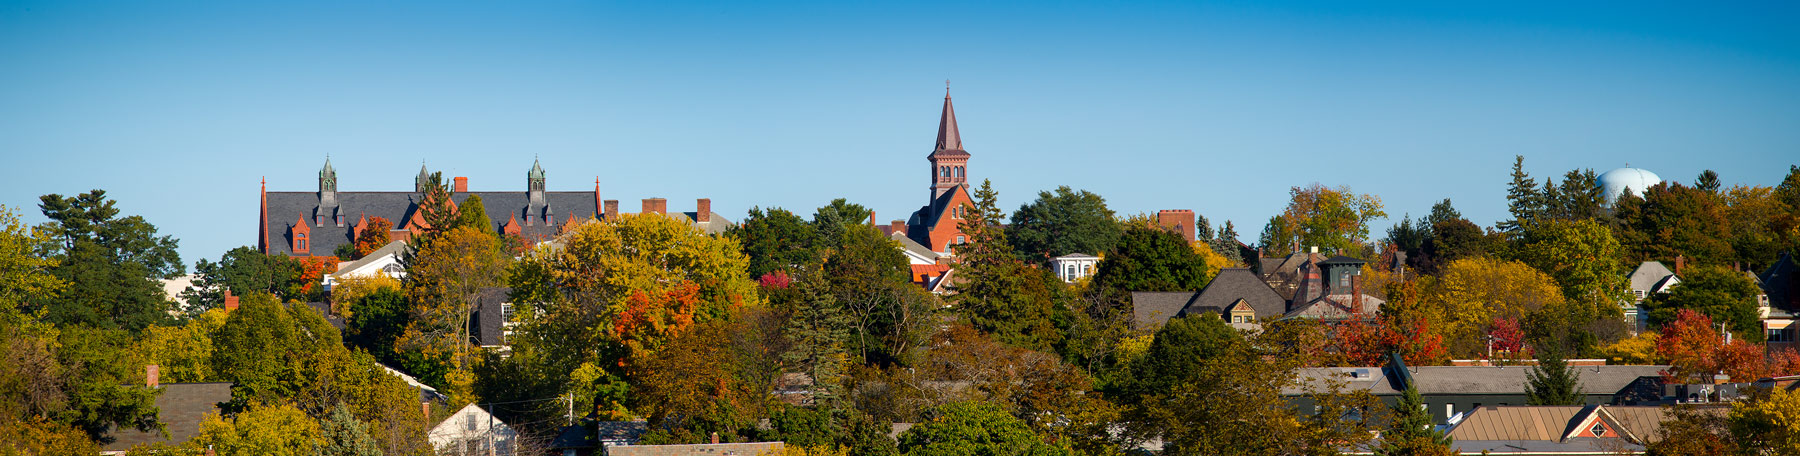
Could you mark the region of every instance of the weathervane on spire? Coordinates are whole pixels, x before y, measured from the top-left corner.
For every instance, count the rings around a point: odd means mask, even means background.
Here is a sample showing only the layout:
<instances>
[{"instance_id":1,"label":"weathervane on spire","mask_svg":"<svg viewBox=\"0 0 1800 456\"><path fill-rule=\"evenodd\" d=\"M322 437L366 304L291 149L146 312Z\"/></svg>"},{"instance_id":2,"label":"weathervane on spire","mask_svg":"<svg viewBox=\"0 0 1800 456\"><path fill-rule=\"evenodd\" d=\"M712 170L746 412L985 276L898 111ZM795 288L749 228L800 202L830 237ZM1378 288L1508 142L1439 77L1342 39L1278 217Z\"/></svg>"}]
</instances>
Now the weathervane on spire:
<instances>
[{"instance_id":1,"label":"weathervane on spire","mask_svg":"<svg viewBox=\"0 0 1800 456\"><path fill-rule=\"evenodd\" d=\"M950 82L949 78L945 80L946 88L946 96L949 96Z\"/></svg>"}]
</instances>

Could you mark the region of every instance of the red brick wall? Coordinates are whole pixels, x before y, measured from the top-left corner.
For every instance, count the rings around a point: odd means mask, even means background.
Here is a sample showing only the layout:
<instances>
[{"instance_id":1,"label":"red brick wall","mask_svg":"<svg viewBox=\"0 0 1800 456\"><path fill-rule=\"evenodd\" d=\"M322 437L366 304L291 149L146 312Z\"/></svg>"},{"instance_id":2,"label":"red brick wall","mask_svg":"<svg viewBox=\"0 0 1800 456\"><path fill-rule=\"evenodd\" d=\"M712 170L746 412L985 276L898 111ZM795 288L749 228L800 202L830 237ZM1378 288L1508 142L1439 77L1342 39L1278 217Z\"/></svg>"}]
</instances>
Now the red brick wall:
<instances>
[{"instance_id":1,"label":"red brick wall","mask_svg":"<svg viewBox=\"0 0 1800 456\"><path fill-rule=\"evenodd\" d=\"M1196 237L1196 230L1194 226L1196 219L1193 210L1159 210L1157 216L1158 225L1182 235L1187 241L1192 242Z\"/></svg>"}]
</instances>

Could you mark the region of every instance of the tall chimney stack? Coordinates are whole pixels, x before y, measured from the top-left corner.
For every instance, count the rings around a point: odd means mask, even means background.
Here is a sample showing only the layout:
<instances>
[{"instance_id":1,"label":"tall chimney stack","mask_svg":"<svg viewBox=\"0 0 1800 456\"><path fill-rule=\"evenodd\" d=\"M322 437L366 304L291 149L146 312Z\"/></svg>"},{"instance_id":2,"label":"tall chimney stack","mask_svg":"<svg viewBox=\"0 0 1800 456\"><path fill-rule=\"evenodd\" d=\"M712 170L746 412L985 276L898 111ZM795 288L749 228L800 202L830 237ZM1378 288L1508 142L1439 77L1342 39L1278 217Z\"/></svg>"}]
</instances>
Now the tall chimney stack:
<instances>
[{"instance_id":1,"label":"tall chimney stack","mask_svg":"<svg viewBox=\"0 0 1800 456\"><path fill-rule=\"evenodd\" d=\"M146 372L146 386L153 388L158 388L160 385L159 377L160 371L160 366L155 364L150 364L145 366Z\"/></svg>"},{"instance_id":2,"label":"tall chimney stack","mask_svg":"<svg viewBox=\"0 0 1800 456\"><path fill-rule=\"evenodd\" d=\"M459 176L454 178L453 191L455 193L466 193L468 190L468 178L466 177Z\"/></svg>"},{"instance_id":3,"label":"tall chimney stack","mask_svg":"<svg viewBox=\"0 0 1800 456\"><path fill-rule=\"evenodd\" d=\"M662 198L647 198L642 200L642 208L641 213L646 214L654 213L661 214L666 214L666 200Z\"/></svg>"},{"instance_id":4,"label":"tall chimney stack","mask_svg":"<svg viewBox=\"0 0 1800 456\"><path fill-rule=\"evenodd\" d=\"M1674 272L1676 276L1682 275L1685 265L1685 259L1684 255L1679 254L1675 260L1675 268Z\"/></svg>"},{"instance_id":5,"label":"tall chimney stack","mask_svg":"<svg viewBox=\"0 0 1800 456\"><path fill-rule=\"evenodd\" d=\"M239 298L233 295L228 288L225 292L223 306L228 313L236 310L239 305Z\"/></svg>"},{"instance_id":6,"label":"tall chimney stack","mask_svg":"<svg viewBox=\"0 0 1800 456\"><path fill-rule=\"evenodd\" d=\"M870 210L868 216L868 224L871 226L877 226L878 224L876 217L876 213L874 210Z\"/></svg>"},{"instance_id":7,"label":"tall chimney stack","mask_svg":"<svg viewBox=\"0 0 1800 456\"><path fill-rule=\"evenodd\" d=\"M711 221L711 207L709 198L698 198L696 204L696 210L695 221L703 223Z\"/></svg>"},{"instance_id":8,"label":"tall chimney stack","mask_svg":"<svg viewBox=\"0 0 1800 456\"><path fill-rule=\"evenodd\" d=\"M618 216L619 204L619 200L604 200L604 217L610 218Z\"/></svg>"}]
</instances>

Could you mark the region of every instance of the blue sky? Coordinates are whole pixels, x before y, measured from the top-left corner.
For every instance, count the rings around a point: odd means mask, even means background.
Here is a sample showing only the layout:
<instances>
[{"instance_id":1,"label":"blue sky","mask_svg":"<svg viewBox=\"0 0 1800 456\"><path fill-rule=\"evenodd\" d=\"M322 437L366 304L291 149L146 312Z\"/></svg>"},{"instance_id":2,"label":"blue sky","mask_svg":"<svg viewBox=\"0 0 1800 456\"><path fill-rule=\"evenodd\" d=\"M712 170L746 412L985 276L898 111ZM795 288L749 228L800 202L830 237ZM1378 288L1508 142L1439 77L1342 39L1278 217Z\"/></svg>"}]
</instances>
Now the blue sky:
<instances>
[{"instance_id":1,"label":"blue sky","mask_svg":"<svg viewBox=\"0 0 1800 456\"><path fill-rule=\"evenodd\" d=\"M836 196L874 207L883 221L902 217L926 202L931 148L945 79L951 80L973 178L992 179L1009 211L1041 191L1065 184L1101 194L1122 214L1184 207L1236 225L1248 243L1285 203L1288 188L1316 182L1380 196L1393 216L1424 213L1434 201L1448 197L1471 219L1486 226L1504 215L1504 188L1515 153L1536 176L1633 165L1688 183L1703 169L1716 169L1727 184L1774 185L1800 152L1800 3L1516 2L1073 3L783 2L418 2L0 2L0 202L37 221L36 196L105 188L126 213L139 214L180 240L185 263L255 242L258 180L266 175L271 190L316 190L316 171L329 153L345 190L408 190L421 161L449 175L468 176L475 190L522 190L533 156L543 160L552 190L591 190L597 176L604 196L632 209L640 198L666 197L672 209L691 210L693 198L711 197L716 211L738 219L750 206L783 206L805 214Z\"/></svg>"}]
</instances>

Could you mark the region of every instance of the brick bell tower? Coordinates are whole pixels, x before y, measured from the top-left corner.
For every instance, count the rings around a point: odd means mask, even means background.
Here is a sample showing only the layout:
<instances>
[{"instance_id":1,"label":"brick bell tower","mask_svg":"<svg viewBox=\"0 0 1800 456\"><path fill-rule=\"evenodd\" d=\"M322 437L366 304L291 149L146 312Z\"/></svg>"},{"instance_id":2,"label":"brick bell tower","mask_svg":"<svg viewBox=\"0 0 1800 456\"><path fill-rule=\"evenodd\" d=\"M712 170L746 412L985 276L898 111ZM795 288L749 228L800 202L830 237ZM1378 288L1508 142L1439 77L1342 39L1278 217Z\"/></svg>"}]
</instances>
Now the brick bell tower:
<instances>
[{"instance_id":1,"label":"brick bell tower","mask_svg":"<svg viewBox=\"0 0 1800 456\"><path fill-rule=\"evenodd\" d=\"M966 163L971 156L963 148L948 88L946 86L946 94L934 151L927 157L932 166L932 177L931 196L933 202L958 185L963 185L967 183Z\"/></svg>"}]
</instances>

